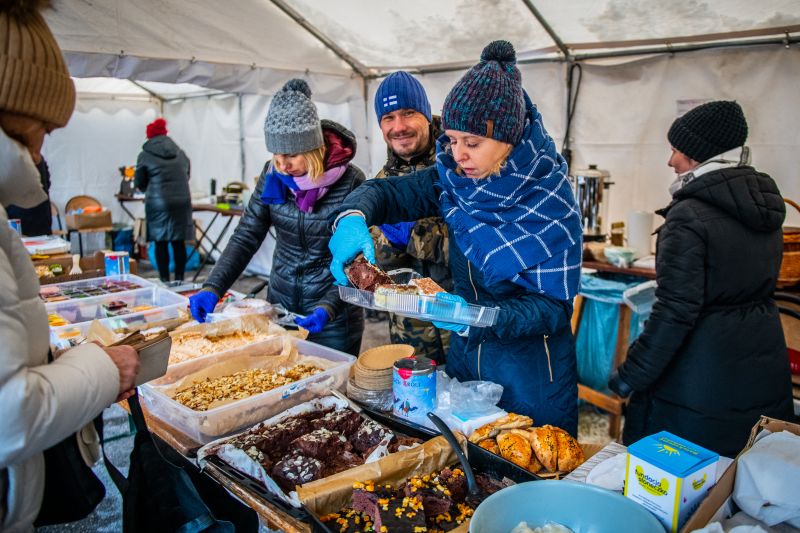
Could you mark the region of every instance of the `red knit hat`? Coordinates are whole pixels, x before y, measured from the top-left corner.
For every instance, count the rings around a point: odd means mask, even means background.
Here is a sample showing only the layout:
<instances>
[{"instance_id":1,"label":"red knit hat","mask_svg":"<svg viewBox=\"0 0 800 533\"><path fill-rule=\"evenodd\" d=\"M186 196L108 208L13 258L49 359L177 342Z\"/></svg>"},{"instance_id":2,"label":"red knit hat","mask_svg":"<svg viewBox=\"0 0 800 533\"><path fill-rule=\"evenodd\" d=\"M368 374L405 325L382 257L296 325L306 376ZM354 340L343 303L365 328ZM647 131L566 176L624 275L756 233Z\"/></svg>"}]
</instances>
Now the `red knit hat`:
<instances>
[{"instance_id":1,"label":"red knit hat","mask_svg":"<svg viewBox=\"0 0 800 533\"><path fill-rule=\"evenodd\" d=\"M146 137L149 139L161 135L167 135L166 121L162 118L158 118L151 123L147 125L146 132Z\"/></svg>"}]
</instances>

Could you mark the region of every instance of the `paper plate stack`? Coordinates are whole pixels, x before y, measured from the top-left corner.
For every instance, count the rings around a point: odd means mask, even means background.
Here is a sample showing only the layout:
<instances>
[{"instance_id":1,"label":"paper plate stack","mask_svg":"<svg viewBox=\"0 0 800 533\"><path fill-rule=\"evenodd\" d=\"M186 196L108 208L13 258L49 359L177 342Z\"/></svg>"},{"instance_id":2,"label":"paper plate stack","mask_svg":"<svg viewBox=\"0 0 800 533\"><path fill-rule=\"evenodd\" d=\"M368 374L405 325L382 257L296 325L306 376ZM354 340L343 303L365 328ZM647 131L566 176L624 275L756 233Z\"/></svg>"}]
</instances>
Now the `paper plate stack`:
<instances>
[{"instance_id":1,"label":"paper plate stack","mask_svg":"<svg viewBox=\"0 0 800 533\"><path fill-rule=\"evenodd\" d=\"M361 402L380 410L391 409L392 394L393 365L398 360L415 354L413 346L401 344L391 344L373 348L362 353L353 367L352 376L348 383L348 395L353 399Z\"/></svg>"}]
</instances>

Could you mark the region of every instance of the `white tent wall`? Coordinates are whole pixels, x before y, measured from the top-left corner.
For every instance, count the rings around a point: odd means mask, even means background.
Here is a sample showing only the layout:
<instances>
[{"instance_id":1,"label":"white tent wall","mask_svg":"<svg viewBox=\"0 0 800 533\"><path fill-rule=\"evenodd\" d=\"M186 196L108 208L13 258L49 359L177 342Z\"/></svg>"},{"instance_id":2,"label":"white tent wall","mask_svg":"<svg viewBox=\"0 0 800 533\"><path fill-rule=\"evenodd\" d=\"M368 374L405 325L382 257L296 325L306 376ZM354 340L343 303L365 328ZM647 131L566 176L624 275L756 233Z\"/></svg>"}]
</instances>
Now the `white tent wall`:
<instances>
[{"instance_id":1,"label":"white tent wall","mask_svg":"<svg viewBox=\"0 0 800 533\"><path fill-rule=\"evenodd\" d=\"M678 100L701 99L737 100L743 108L749 125L748 145L752 150L753 165L774 178L785 197L800 199L800 130L797 126L800 121L800 49L774 46L715 50L654 57L612 66L584 64L582 85L572 130L573 168L585 168L590 162L610 171L614 184L610 193L610 221L625 220L629 210L655 210L669 203L668 186L676 176L666 163L671 151L665 134L678 114ZM787 206L787 223L800 226L800 214Z\"/></svg>"},{"instance_id":2,"label":"white tent wall","mask_svg":"<svg viewBox=\"0 0 800 533\"><path fill-rule=\"evenodd\" d=\"M130 219L120 208L113 195L119 191L121 177L118 168L124 165L134 165L144 139L145 126L159 115L158 101L118 99L79 98L75 112L65 128L56 130L46 139L43 152L50 169L52 181L50 196L62 215L66 202L73 196L85 194L95 197L112 210L112 217L115 222L131 223Z\"/></svg>"}]
</instances>

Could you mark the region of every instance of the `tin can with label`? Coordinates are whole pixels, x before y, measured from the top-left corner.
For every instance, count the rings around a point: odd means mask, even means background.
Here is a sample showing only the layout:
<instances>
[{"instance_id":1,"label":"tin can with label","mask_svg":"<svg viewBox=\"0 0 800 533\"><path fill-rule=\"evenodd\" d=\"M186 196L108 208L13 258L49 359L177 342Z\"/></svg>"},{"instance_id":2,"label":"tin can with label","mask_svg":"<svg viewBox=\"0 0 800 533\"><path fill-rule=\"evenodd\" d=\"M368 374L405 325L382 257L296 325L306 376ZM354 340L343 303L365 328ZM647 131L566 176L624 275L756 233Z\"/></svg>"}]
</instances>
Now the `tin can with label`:
<instances>
[{"instance_id":1,"label":"tin can with label","mask_svg":"<svg viewBox=\"0 0 800 533\"><path fill-rule=\"evenodd\" d=\"M393 415L418 424L425 424L427 420L427 413L434 411L436 404L436 362L423 356L418 358L413 356L396 361L393 366Z\"/></svg>"},{"instance_id":2,"label":"tin can with label","mask_svg":"<svg viewBox=\"0 0 800 533\"><path fill-rule=\"evenodd\" d=\"M129 274L130 273L129 258L129 252L124 252L117 251L113 252L105 253L105 272L106 276Z\"/></svg>"},{"instance_id":3,"label":"tin can with label","mask_svg":"<svg viewBox=\"0 0 800 533\"><path fill-rule=\"evenodd\" d=\"M11 228L19 235L22 235L22 226L21 219L16 218L14 219L8 219L8 223Z\"/></svg>"}]
</instances>

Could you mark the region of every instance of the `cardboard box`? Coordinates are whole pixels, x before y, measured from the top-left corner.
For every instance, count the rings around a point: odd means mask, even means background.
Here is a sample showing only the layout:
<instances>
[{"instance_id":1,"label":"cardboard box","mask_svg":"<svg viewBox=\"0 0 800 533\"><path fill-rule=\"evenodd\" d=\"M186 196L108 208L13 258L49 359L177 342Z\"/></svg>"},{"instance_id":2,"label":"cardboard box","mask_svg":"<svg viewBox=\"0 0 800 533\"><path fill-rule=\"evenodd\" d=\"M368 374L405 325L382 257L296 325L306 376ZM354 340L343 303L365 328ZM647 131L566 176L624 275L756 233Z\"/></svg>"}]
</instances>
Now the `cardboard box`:
<instances>
[{"instance_id":1,"label":"cardboard box","mask_svg":"<svg viewBox=\"0 0 800 533\"><path fill-rule=\"evenodd\" d=\"M107 227L112 227L112 217L110 211L104 211L97 213L71 214L64 215L67 227L71 229L83 229Z\"/></svg>"},{"instance_id":2,"label":"cardboard box","mask_svg":"<svg viewBox=\"0 0 800 533\"><path fill-rule=\"evenodd\" d=\"M662 523L668 531L676 532L698 507L716 481L716 469L719 455L665 431L642 439L629 446L626 467L625 496L639 503L655 515Z\"/></svg>"},{"instance_id":3,"label":"cardboard box","mask_svg":"<svg viewBox=\"0 0 800 533\"><path fill-rule=\"evenodd\" d=\"M733 513L731 497L735 484L736 467L740 456L752 447L758 434L763 430L774 432L788 431L800 437L800 425L763 416L753 428L749 439L743 450L737 456L736 460L724 473L705 499L684 526L680 533L687 533L705 527L708 523L729 518Z\"/></svg>"}]
</instances>

